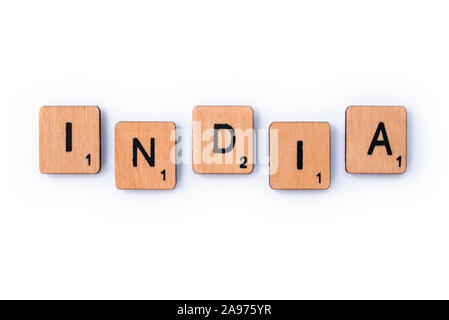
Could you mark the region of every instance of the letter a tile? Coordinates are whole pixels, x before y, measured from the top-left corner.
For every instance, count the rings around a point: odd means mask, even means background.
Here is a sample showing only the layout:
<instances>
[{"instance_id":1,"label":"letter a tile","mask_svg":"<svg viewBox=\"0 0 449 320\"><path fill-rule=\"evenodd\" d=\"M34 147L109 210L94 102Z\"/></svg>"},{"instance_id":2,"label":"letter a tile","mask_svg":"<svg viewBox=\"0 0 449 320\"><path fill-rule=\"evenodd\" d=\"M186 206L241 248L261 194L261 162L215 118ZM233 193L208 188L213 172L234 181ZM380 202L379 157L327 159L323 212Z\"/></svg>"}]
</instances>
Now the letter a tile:
<instances>
[{"instance_id":1,"label":"letter a tile","mask_svg":"<svg viewBox=\"0 0 449 320\"><path fill-rule=\"evenodd\" d=\"M407 165L407 115L406 108L398 106L393 107L387 106L349 106L346 111L346 171L349 173L381 173L386 174L405 173Z\"/></svg>"},{"instance_id":2,"label":"letter a tile","mask_svg":"<svg viewBox=\"0 0 449 320\"><path fill-rule=\"evenodd\" d=\"M330 185L330 125L326 122L274 122L270 125L269 136L270 164L269 166L270 172L269 181L271 189L327 189Z\"/></svg>"},{"instance_id":3,"label":"letter a tile","mask_svg":"<svg viewBox=\"0 0 449 320\"><path fill-rule=\"evenodd\" d=\"M39 155L40 169L41 173L50 174L93 174L99 172L101 163L100 154L100 109L96 106L45 106L40 109L39 116Z\"/></svg>"},{"instance_id":4,"label":"letter a tile","mask_svg":"<svg viewBox=\"0 0 449 320\"><path fill-rule=\"evenodd\" d=\"M201 173L248 174L252 172L253 168L253 158L254 130L253 109L249 106L198 106L194 108L192 116L193 120L192 155L192 168L195 173Z\"/></svg>"},{"instance_id":5,"label":"letter a tile","mask_svg":"<svg viewBox=\"0 0 449 320\"><path fill-rule=\"evenodd\" d=\"M118 122L115 128L115 154L116 176L116 187L119 189L173 189L176 184L176 128L174 122Z\"/></svg>"}]
</instances>

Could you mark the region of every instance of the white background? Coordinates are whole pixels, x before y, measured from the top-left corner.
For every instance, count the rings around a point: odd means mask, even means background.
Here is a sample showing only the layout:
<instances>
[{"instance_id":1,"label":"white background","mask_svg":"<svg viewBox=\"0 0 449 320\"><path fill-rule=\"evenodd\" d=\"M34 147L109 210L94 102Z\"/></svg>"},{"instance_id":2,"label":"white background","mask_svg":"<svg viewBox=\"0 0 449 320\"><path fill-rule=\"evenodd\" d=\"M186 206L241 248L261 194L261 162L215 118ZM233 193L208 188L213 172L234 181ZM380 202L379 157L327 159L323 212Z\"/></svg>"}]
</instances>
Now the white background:
<instances>
[{"instance_id":1,"label":"white background","mask_svg":"<svg viewBox=\"0 0 449 320\"><path fill-rule=\"evenodd\" d=\"M449 18L445 1L206 1L2 1L0 5L1 206L0 211L0 298L445 298L449 298L448 131ZM174 191L118 191L114 184L114 125L121 120L170 120L187 133L183 140L184 161L191 161L191 111L199 104L252 105L255 111L256 129L267 129L271 121L330 121L332 136L332 185L328 191L274 191L269 188L265 164L258 164L250 176L195 176L189 163L178 166L178 183ZM103 167L99 175L55 176L38 173L38 110L41 105L99 105L102 111ZM403 175L349 175L344 170L344 111L351 104L406 105L408 112L408 171ZM261 154L266 156L266 136L260 136Z\"/></svg>"}]
</instances>

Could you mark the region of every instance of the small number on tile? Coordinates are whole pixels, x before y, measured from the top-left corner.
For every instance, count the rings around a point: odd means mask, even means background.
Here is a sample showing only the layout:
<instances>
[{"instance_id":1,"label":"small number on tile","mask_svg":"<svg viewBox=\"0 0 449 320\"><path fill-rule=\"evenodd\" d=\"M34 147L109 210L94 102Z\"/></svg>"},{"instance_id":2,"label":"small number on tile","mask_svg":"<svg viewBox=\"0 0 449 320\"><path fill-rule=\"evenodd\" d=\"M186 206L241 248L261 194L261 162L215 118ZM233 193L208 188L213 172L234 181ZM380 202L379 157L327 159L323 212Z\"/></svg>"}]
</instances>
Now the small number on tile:
<instances>
[{"instance_id":1,"label":"small number on tile","mask_svg":"<svg viewBox=\"0 0 449 320\"><path fill-rule=\"evenodd\" d=\"M247 158L246 156L242 156L240 159L240 160L242 163L240 164L240 168L245 169L247 168Z\"/></svg>"}]
</instances>

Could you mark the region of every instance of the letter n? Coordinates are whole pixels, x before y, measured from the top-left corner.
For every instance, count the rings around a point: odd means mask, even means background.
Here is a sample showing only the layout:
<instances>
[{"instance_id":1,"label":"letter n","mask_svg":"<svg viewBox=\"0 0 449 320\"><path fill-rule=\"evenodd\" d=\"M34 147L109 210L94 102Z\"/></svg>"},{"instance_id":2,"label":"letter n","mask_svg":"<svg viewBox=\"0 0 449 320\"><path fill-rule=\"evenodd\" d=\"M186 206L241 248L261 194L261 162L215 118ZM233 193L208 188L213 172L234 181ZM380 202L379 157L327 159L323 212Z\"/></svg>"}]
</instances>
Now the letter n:
<instances>
[{"instance_id":1,"label":"letter n","mask_svg":"<svg viewBox=\"0 0 449 320\"><path fill-rule=\"evenodd\" d=\"M139 149L145 159L151 167L155 167L155 139L151 137L150 144L150 157L140 142L137 138L133 138L133 156L132 160L133 164L133 167L137 167L137 150Z\"/></svg>"}]
</instances>

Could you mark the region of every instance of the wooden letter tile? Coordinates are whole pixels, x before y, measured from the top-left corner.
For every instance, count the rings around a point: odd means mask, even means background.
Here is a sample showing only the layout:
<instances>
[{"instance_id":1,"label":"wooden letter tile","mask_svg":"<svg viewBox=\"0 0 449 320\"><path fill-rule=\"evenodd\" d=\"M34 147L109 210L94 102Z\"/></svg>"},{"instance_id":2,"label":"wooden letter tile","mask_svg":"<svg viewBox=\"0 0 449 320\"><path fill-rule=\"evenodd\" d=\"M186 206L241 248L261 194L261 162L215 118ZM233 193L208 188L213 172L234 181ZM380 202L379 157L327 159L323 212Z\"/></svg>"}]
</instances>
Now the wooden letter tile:
<instances>
[{"instance_id":1,"label":"wooden letter tile","mask_svg":"<svg viewBox=\"0 0 449 320\"><path fill-rule=\"evenodd\" d=\"M39 147L40 169L41 173L52 174L88 174L99 173L101 161L100 156L100 109L95 106L45 106L40 109L39 118Z\"/></svg>"},{"instance_id":2,"label":"wooden letter tile","mask_svg":"<svg viewBox=\"0 0 449 320\"><path fill-rule=\"evenodd\" d=\"M254 163L253 158L254 131L253 114L253 109L249 106L196 106L193 111L192 162L192 168L195 173L217 173L240 174L248 174L252 172Z\"/></svg>"},{"instance_id":3,"label":"wooden letter tile","mask_svg":"<svg viewBox=\"0 0 449 320\"><path fill-rule=\"evenodd\" d=\"M273 122L270 126L269 132L270 172L269 181L271 189L327 189L330 185L330 176L331 172L330 163L330 125L326 122Z\"/></svg>"},{"instance_id":4,"label":"wooden letter tile","mask_svg":"<svg viewBox=\"0 0 449 320\"><path fill-rule=\"evenodd\" d=\"M349 173L383 173L387 174L402 173L406 172L407 162L407 115L405 107L375 106L349 106L346 111L346 171Z\"/></svg>"},{"instance_id":5,"label":"wooden letter tile","mask_svg":"<svg viewBox=\"0 0 449 320\"><path fill-rule=\"evenodd\" d=\"M116 185L118 189L173 189L176 184L176 128L174 122L118 122L115 128L115 152L116 174Z\"/></svg>"}]
</instances>

